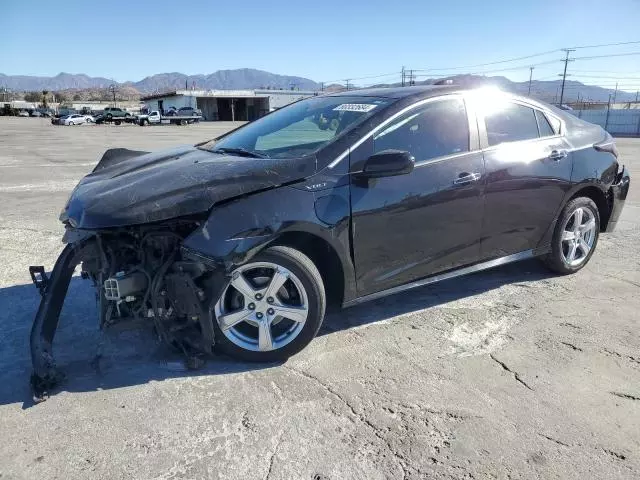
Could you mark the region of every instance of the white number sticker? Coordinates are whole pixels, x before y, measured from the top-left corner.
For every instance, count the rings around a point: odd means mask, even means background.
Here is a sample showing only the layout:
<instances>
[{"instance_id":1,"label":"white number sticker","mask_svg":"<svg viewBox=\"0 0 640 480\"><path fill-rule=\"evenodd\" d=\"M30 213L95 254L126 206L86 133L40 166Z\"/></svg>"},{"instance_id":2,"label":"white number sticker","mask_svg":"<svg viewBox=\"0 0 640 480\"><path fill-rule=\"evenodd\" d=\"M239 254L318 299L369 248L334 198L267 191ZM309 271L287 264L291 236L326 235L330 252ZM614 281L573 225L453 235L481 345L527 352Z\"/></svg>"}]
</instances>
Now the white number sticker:
<instances>
[{"instance_id":1,"label":"white number sticker","mask_svg":"<svg viewBox=\"0 0 640 480\"><path fill-rule=\"evenodd\" d=\"M332 109L335 111L340 111L361 112L368 112L374 109L378 105L370 104L342 104Z\"/></svg>"}]
</instances>

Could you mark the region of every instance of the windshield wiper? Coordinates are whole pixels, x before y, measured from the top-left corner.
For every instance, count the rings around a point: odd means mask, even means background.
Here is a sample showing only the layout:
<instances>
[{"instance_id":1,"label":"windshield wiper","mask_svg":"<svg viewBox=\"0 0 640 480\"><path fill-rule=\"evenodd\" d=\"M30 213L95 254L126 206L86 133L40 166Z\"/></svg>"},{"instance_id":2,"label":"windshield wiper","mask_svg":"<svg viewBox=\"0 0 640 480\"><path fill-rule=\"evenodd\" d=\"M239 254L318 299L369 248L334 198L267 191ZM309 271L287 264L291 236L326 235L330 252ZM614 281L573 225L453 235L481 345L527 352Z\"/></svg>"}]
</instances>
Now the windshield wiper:
<instances>
[{"instance_id":1,"label":"windshield wiper","mask_svg":"<svg viewBox=\"0 0 640 480\"><path fill-rule=\"evenodd\" d=\"M256 151L249 150L244 148L227 148L222 147L210 151L213 153L230 154L235 154L255 158L270 158L269 155Z\"/></svg>"}]
</instances>

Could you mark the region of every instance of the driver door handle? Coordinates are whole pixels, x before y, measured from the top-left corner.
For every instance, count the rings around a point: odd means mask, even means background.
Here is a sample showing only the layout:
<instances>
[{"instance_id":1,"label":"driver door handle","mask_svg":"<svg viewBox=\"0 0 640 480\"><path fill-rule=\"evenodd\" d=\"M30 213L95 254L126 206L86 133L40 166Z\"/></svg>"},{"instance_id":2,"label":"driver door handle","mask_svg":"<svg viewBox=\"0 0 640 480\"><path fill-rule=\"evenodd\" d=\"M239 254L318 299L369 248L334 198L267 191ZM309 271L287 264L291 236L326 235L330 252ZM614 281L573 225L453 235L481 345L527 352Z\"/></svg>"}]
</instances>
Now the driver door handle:
<instances>
[{"instance_id":1,"label":"driver door handle","mask_svg":"<svg viewBox=\"0 0 640 480\"><path fill-rule=\"evenodd\" d=\"M481 178L481 174L479 173L471 173L463 172L452 182L456 185L462 185L477 181Z\"/></svg>"},{"instance_id":2,"label":"driver door handle","mask_svg":"<svg viewBox=\"0 0 640 480\"><path fill-rule=\"evenodd\" d=\"M553 150L550 154L548 158L554 161L559 161L564 158L568 157L568 151L563 149L559 149L561 150Z\"/></svg>"}]
</instances>

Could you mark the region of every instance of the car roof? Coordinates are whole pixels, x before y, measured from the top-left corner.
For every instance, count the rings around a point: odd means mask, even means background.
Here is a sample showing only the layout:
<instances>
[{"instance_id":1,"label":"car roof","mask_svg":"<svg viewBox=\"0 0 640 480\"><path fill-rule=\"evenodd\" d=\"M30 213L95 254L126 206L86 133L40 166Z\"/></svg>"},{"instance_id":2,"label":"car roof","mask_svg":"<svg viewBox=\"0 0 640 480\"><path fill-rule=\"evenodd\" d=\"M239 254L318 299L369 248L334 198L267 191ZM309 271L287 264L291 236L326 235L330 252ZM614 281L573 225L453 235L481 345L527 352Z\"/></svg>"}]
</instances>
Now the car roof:
<instances>
[{"instance_id":1,"label":"car roof","mask_svg":"<svg viewBox=\"0 0 640 480\"><path fill-rule=\"evenodd\" d=\"M423 85L421 86L397 87L386 87L343 91L329 94L328 96L356 96L377 97L399 99L413 96L420 97L427 97L436 96L447 93L452 93L458 91L467 91L472 89L451 85Z\"/></svg>"},{"instance_id":2,"label":"car roof","mask_svg":"<svg viewBox=\"0 0 640 480\"><path fill-rule=\"evenodd\" d=\"M441 85L423 85L419 86L395 87L386 87L344 91L333 93L326 96L335 97L376 97L393 99L394 102L403 99L412 99L417 101L423 99L442 95L469 92L485 88L489 88L499 94L503 95L505 99L519 100L539 109L550 111L555 115L566 120L567 116L567 112L541 101L528 97L494 87L481 85L477 86Z\"/></svg>"}]
</instances>

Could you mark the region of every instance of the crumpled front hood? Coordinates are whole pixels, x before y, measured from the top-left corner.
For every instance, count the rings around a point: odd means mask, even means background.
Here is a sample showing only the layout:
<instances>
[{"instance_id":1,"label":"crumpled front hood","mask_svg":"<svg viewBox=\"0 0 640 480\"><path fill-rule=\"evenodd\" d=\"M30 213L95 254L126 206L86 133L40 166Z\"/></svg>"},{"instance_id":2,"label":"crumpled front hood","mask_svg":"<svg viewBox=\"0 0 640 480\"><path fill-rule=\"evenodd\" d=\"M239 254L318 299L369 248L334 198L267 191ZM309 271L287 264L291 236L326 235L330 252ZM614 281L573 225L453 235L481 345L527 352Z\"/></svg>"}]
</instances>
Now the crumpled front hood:
<instances>
[{"instance_id":1,"label":"crumpled front hood","mask_svg":"<svg viewBox=\"0 0 640 480\"><path fill-rule=\"evenodd\" d=\"M140 224L165 220L208 211L215 203L237 196L303 179L315 173L316 164L314 158L298 159L273 159L253 158L216 154L190 146L154 153L139 152L123 149L108 150L92 173L83 178L72 193L62 218L67 218L75 228L94 229Z\"/></svg>"}]
</instances>

